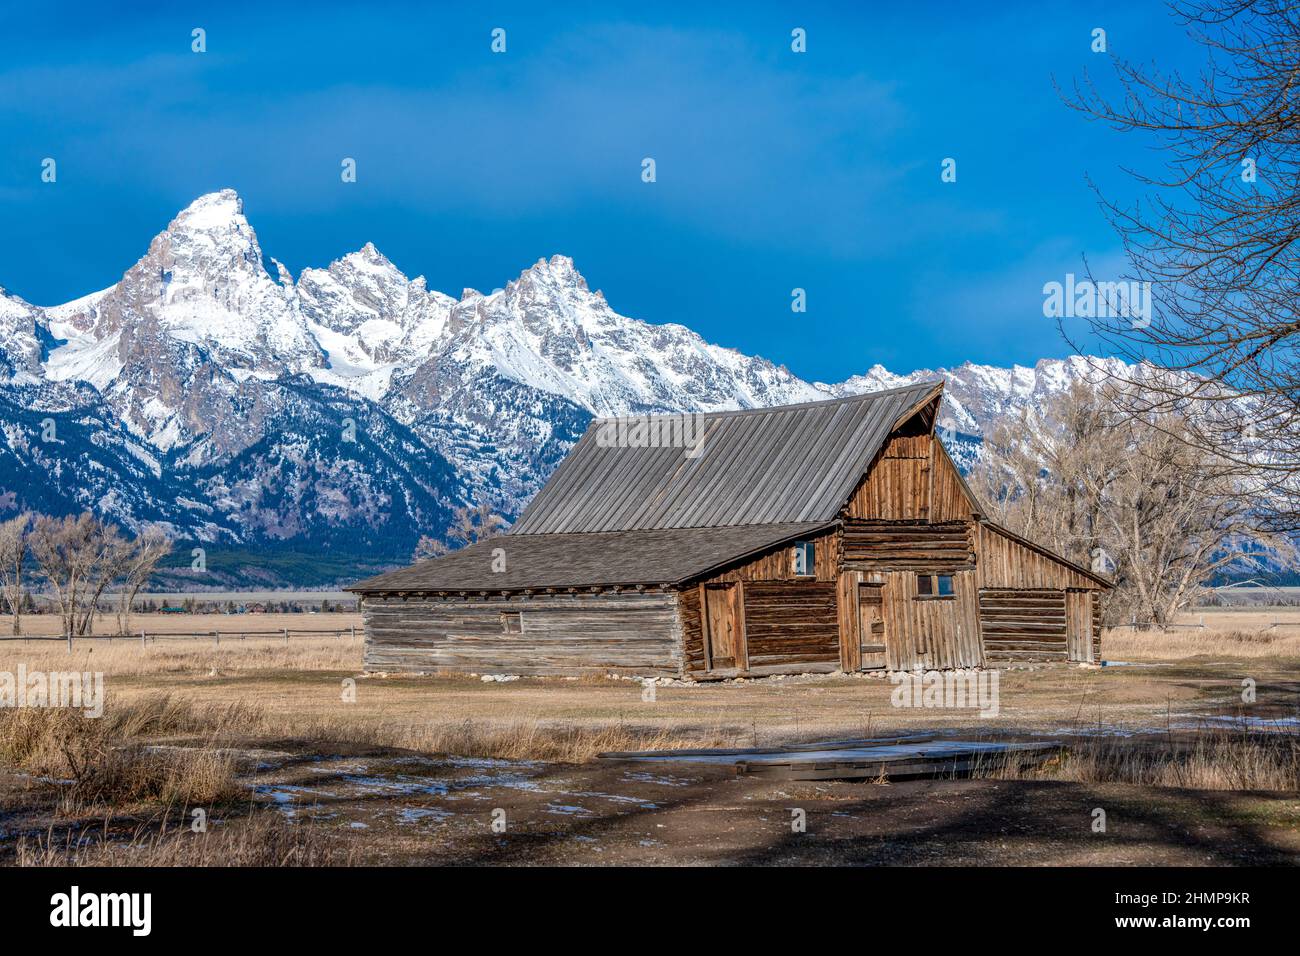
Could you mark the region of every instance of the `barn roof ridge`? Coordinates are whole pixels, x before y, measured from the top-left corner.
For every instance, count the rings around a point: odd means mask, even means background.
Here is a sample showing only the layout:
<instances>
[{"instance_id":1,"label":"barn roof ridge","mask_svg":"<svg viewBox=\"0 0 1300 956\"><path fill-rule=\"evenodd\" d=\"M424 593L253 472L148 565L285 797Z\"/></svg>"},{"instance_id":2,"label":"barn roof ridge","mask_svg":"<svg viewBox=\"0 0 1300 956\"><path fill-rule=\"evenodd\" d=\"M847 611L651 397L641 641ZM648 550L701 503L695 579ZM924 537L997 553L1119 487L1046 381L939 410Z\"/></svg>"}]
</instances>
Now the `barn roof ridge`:
<instances>
[{"instance_id":1,"label":"barn roof ridge","mask_svg":"<svg viewBox=\"0 0 1300 956\"><path fill-rule=\"evenodd\" d=\"M889 435L905 419L942 395L943 381L935 380L823 401L700 414L707 422L690 449L675 445L607 443L603 425L635 418L674 420L684 416L629 416L595 419L510 530L512 536L583 532L748 526L803 521L828 521L835 517Z\"/></svg>"},{"instance_id":2,"label":"barn roof ridge","mask_svg":"<svg viewBox=\"0 0 1300 956\"><path fill-rule=\"evenodd\" d=\"M660 419L673 419L687 416L698 417L734 417L786 410L851 403L866 400L877 400L882 397L925 387L929 389L943 389L946 380L941 378L920 381L887 389L856 393L820 400L779 405L754 406L736 409L718 409L701 412L671 412L631 413L593 417L588 429L597 425L641 418Z\"/></svg>"}]
</instances>

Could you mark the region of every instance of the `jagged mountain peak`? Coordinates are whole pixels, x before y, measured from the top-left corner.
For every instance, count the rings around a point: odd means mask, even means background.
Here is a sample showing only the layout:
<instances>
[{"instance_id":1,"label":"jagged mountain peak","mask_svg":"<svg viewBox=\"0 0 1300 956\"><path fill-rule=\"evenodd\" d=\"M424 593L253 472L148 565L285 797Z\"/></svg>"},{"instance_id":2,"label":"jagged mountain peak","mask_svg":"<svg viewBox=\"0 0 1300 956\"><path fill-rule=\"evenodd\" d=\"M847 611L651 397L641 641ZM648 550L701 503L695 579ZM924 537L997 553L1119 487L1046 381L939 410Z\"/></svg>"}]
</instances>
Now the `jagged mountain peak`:
<instances>
[{"instance_id":1,"label":"jagged mountain peak","mask_svg":"<svg viewBox=\"0 0 1300 956\"><path fill-rule=\"evenodd\" d=\"M407 515L409 527L387 526L398 541L444 528L425 524L456 503L487 499L508 513L520 509L595 415L723 410L805 402L943 376L948 384L944 424L973 437L994 417L1033 402L1083 376L1095 361L1078 357L1004 369L969 362L950 370L895 374L878 364L838 385L808 382L769 360L711 343L680 323L655 324L618 313L564 254L541 258L488 295L467 287L457 300L408 277L371 242L294 278L280 262L263 254L238 193L227 188L199 197L179 212L112 288L43 310L0 290L0 400L13 418L40 394L43 409L64 409L81 458L53 462L40 444L0 445L0 463L33 476L66 468L61 495L78 507L116 483L122 489L111 513L125 521L162 516L201 537L248 541L325 533L326 528L378 529L389 515ZM384 484L376 486L365 442L340 437L346 420L370 435L388 435ZM24 500L46 501L34 477Z\"/></svg>"},{"instance_id":2,"label":"jagged mountain peak","mask_svg":"<svg viewBox=\"0 0 1300 956\"><path fill-rule=\"evenodd\" d=\"M548 261L544 256L522 273L516 282L539 281L560 288L572 287L584 291L588 290L587 282L577 269L572 258L561 254L555 254Z\"/></svg>"},{"instance_id":3,"label":"jagged mountain peak","mask_svg":"<svg viewBox=\"0 0 1300 956\"><path fill-rule=\"evenodd\" d=\"M200 196L178 213L169 226L171 230L221 231L231 229L241 230L250 227L244 215L243 200L233 188L224 188Z\"/></svg>"}]
</instances>

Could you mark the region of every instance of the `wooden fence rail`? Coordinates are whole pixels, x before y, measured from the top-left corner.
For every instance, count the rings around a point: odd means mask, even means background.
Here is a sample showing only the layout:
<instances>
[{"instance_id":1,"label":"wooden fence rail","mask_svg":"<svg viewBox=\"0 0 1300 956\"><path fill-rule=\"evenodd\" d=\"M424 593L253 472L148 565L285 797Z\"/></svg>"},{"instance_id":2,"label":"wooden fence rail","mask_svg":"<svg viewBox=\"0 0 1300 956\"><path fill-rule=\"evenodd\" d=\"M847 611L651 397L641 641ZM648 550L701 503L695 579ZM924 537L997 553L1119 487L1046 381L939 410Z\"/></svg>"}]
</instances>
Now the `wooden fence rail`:
<instances>
[{"instance_id":1,"label":"wooden fence rail","mask_svg":"<svg viewBox=\"0 0 1300 956\"><path fill-rule=\"evenodd\" d=\"M321 629L171 631L150 632L143 630L129 634L91 635L38 635L34 634L0 635L0 641L50 641L67 642L70 651L75 641L138 642L143 645L160 640L176 638L194 640L208 638L218 646L223 638L242 640L261 637L281 639L288 644L291 637L310 636L356 637L356 627L352 625L344 628Z\"/></svg>"}]
</instances>

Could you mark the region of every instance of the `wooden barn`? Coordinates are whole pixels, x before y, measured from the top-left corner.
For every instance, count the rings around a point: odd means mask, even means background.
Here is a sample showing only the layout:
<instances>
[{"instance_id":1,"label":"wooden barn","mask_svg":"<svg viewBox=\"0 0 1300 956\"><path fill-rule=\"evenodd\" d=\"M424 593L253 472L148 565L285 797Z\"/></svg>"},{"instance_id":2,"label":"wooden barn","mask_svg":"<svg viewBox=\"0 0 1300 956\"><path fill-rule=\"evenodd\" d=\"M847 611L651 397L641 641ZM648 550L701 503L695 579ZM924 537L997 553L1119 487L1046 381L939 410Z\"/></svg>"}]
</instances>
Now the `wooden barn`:
<instances>
[{"instance_id":1,"label":"wooden barn","mask_svg":"<svg viewBox=\"0 0 1300 956\"><path fill-rule=\"evenodd\" d=\"M591 671L708 679L804 672L939 669L1028 661L1098 661L1100 653L1100 599L1109 581L987 520L934 431L943 383L926 383L832 401L701 415L595 421L507 534L355 584L365 621L367 670L568 675Z\"/></svg>"}]
</instances>

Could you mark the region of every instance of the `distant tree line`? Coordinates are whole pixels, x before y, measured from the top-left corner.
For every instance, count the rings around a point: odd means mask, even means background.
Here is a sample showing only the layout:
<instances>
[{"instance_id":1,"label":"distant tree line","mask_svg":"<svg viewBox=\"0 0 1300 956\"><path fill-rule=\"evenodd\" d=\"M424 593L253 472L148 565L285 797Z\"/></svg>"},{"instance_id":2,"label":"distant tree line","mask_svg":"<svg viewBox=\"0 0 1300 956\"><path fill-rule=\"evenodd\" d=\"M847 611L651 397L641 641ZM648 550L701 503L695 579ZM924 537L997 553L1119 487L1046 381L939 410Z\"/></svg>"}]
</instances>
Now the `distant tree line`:
<instances>
[{"instance_id":1,"label":"distant tree line","mask_svg":"<svg viewBox=\"0 0 1300 956\"><path fill-rule=\"evenodd\" d=\"M60 518L25 512L0 524L0 597L12 616L12 632L19 635L22 613L31 611L33 602L27 587L29 581L48 590L61 619L64 634L80 635L89 634L102 597L111 590L117 595L114 603L117 633L128 633L135 600L173 544L160 529L148 528L134 538L126 537L116 525L102 521L89 512Z\"/></svg>"}]
</instances>

